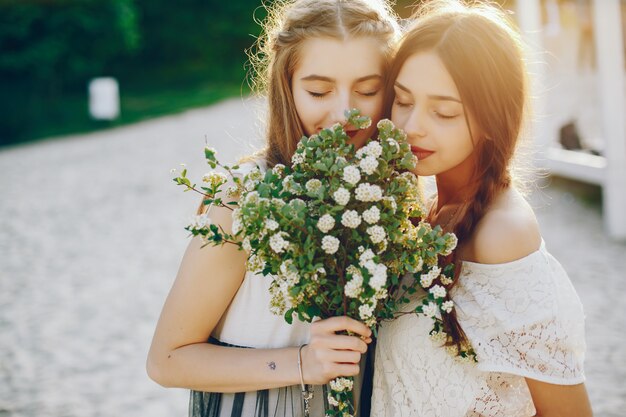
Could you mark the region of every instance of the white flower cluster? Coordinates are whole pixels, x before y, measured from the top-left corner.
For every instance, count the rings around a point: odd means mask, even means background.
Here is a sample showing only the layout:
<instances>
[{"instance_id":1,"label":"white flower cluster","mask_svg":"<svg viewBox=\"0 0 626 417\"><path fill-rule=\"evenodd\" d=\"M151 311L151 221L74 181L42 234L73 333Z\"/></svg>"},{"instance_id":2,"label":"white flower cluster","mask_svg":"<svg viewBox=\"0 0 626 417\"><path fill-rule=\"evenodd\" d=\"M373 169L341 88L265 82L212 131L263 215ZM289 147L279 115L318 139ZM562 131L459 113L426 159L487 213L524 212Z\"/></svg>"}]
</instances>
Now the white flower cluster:
<instances>
[{"instance_id":1,"label":"white flower cluster","mask_svg":"<svg viewBox=\"0 0 626 417\"><path fill-rule=\"evenodd\" d=\"M356 188L355 192L355 196L358 201L367 202L374 202L382 200L382 190L379 185L374 185L367 183L362 183Z\"/></svg>"},{"instance_id":2,"label":"white flower cluster","mask_svg":"<svg viewBox=\"0 0 626 417\"><path fill-rule=\"evenodd\" d=\"M247 270L253 273L260 273L263 269L265 266L265 261L260 257L256 255L251 255L248 259L246 264Z\"/></svg>"},{"instance_id":3,"label":"white flower cluster","mask_svg":"<svg viewBox=\"0 0 626 417\"><path fill-rule=\"evenodd\" d=\"M303 154L301 153L295 153L292 157L291 162L292 160L292 165L295 166L304 162L305 158Z\"/></svg>"},{"instance_id":4,"label":"white flower cluster","mask_svg":"<svg viewBox=\"0 0 626 417\"><path fill-rule=\"evenodd\" d=\"M338 188L333 194L333 198L339 205L343 206L347 205L350 199L350 192L346 189L342 187Z\"/></svg>"},{"instance_id":5,"label":"white flower cluster","mask_svg":"<svg viewBox=\"0 0 626 417\"><path fill-rule=\"evenodd\" d=\"M439 285L434 285L434 286L430 288L429 292L432 294L435 299L443 298L445 297L447 293L445 288Z\"/></svg>"},{"instance_id":6,"label":"white flower cluster","mask_svg":"<svg viewBox=\"0 0 626 417\"><path fill-rule=\"evenodd\" d=\"M451 254L453 250L457 247L458 242L458 238L457 237L454 233L450 233L449 236L448 240L446 242L446 246L445 250L442 255L447 256Z\"/></svg>"},{"instance_id":7,"label":"white flower cluster","mask_svg":"<svg viewBox=\"0 0 626 417\"><path fill-rule=\"evenodd\" d=\"M346 272L353 277L345 284L344 291L345 295L351 298L359 298L363 290L362 286L363 284L363 277L358 269L355 266L351 265L347 268Z\"/></svg>"},{"instance_id":8,"label":"white flower cluster","mask_svg":"<svg viewBox=\"0 0 626 417\"><path fill-rule=\"evenodd\" d=\"M306 182L305 187L308 192L313 193L314 193L318 192L322 185L321 181L318 179L311 179Z\"/></svg>"},{"instance_id":9,"label":"white flower cluster","mask_svg":"<svg viewBox=\"0 0 626 417\"><path fill-rule=\"evenodd\" d=\"M371 320L374 310L374 306L367 304L363 304L359 306L359 315L361 319L367 322L370 318Z\"/></svg>"},{"instance_id":10,"label":"white flower cluster","mask_svg":"<svg viewBox=\"0 0 626 417\"><path fill-rule=\"evenodd\" d=\"M327 396L328 402L331 406L335 407L339 406L339 402L336 400L332 394L332 393L329 392Z\"/></svg>"},{"instance_id":11,"label":"white flower cluster","mask_svg":"<svg viewBox=\"0 0 626 417\"><path fill-rule=\"evenodd\" d=\"M436 316L438 309L437 303L431 302L422 307L423 314L430 318L432 318Z\"/></svg>"},{"instance_id":12,"label":"white flower cluster","mask_svg":"<svg viewBox=\"0 0 626 417\"><path fill-rule=\"evenodd\" d=\"M360 168L364 173L368 175L372 175L378 167L379 163L377 159L371 156L366 157L360 161L359 166Z\"/></svg>"},{"instance_id":13,"label":"white flower cluster","mask_svg":"<svg viewBox=\"0 0 626 417\"><path fill-rule=\"evenodd\" d=\"M317 228L324 233L328 233L335 225L335 221L333 217L329 214L326 214L321 217L320 218L317 223Z\"/></svg>"},{"instance_id":14,"label":"white flower cluster","mask_svg":"<svg viewBox=\"0 0 626 417\"><path fill-rule=\"evenodd\" d=\"M386 234L385 230L382 226L376 225L375 226L371 226L366 229L366 231L370 238L372 242L376 244L379 243L383 242L386 238Z\"/></svg>"},{"instance_id":15,"label":"white flower cluster","mask_svg":"<svg viewBox=\"0 0 626 417\"><path fill-rule=\"evenodd\" d=\"M380 219L380 210L375 206L371 206L371 207L363 212L362 216L365 221L370 224L374 224L378 222Z\"/></svg>"},{"instance_id":16,"label":"white flower cluster","mask_svg":"<svg viewBox=\"0 0 626 417\"><path fill-rule=\"evenodd\" d=\"M450 313L454 307L454 303L452 300L448 300L448 301L443 302L441 307L443 311L447 312L445 313Z\"/></svg>"},{"instance_id":17,"label":"white flower cluster","mask_svg":"<svg viewBox=\"0 0 626 417\"><path fill-rule=\"evenodd\" d=\"M269 218L265 220L265 229L270 231L274 231L278 229L279 227L279 223L273 219Z\"/></svg>"},{"instance_id":18,"label":"white flower cluster","mask_svg":"<svg viewBox=\"0 0 626 417\"><path fill-rule=\"evenodd\" d=\"M345 212L344 212L342 216L341 222L343 226L354 229L358 227L361 223L361 218L359 214L354 210L349 210Z\"/></svg>"},{"instance_id":19,"label":"white flower cluster","mask_svg":"<svg viewBox=\"0 0 626 417\"><path fill-rule=\"evenodd\" d=\"M353 381L348 378L340 377L330 381L330 385L331 389L337 392L349 391L352 390L353 386Z\"/></svg>"},{"instance_id":20,"label":"white flower cluster","mask_svg":"<svg viewBox=\"0 0 626 417\"><path fill-rule=\"evenodd\" d=\"M192 217L190 224L191 227L195 229L201 229L210 226L212 222L207 213L203 213L199 215L197 215Z\"/></svg>"},{"instance_id":21,"label":"white flower cluster","mask_svg":"<svg viewBox=\"0 0 626 417\"><path fill-rule=\"evenodd\" d=\"M423 274L420 278L420 283L423 288L427 288L431 286L433 281L441 274L441 268L437 266L434 266L427 274Z\"/></svg>"},{"instance_id":22,"label":"white flower cluster","mask_svg":"<svg viewBox=\"0 0 626 417\"><path fill-rule=\"evenodd\" d=\"M207 173L202 177L202 181L209 184L209 186L214 187L219 186L226 182L227 178L225 174L224 173L212 171L212 172Z\"/></svg>"},{"instance_id":23,"label":"white flower cluster","mask_svg":"<svg viewBox=\"0 0 626 417\"><path fill-rule=\"evenodd\" d=\"M343 169L343 180L347 183L352 184L350 185L355 185L360 181L361 177L360 171L359 170L356 166L351 165L347 166Z\"/></svg>"},{"instance_id":24,"label":"white flower cluster","mask_svg":"<svg viewBox=\"0 0 626 417\"><path fill-rule=\"evenodd\" d=\"M284 232L280 232L270 236L269 243L270 246L273 251L279 254L285 251L289 246L289 242L283 237L288 235Z\"/></svg>"},{"instance_id":25,"label":"white flower cluster","mask_svg":"<svg viewBox=\"0 0 626 417\"><path fill-rule=\"evenodd\" d=\"M339 247L340 242L339 239L329 235L323 236L321 248L328 254L332 254L336 253Z\"/></svg>"}]
</instances>

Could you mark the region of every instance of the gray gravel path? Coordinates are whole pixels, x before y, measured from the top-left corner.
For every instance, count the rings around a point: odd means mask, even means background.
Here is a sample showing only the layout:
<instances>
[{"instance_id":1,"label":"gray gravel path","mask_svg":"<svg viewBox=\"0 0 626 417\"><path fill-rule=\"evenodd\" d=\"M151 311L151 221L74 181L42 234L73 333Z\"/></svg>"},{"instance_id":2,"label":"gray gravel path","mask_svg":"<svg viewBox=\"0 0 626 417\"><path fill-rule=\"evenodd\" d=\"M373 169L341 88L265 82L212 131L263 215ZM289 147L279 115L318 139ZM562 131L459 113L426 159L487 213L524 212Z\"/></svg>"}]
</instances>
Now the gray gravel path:
<instances>
[{"instance_id":1,"label":"gray gravel path","mask_svg":"<svg viewBox=\"0 0 626 417\"><path fill-rule=\"evenodd\" d=\"M98 133L65 138L0 151L0 368L0 417L186 416L187 394L185 390L163 389L148 379L143 366L158 314L176 272L188 239L183 228L198 199L176 187L170 180L169 169L185 161L193 174L201 175L207 168L201 155L205 139L220 152L221 160L232 160L249 152L255 137L255 101L229 100L212 107ZM620 301L626 293L626 245L610 241L603 232L600 209L579 200L568 185L559 182L535 192L532 197L548 248L563 264L582 298L587 316L588 358L586 364L589 390L596 416L617 417L626 414L626 336L626 304Z\"/></svg>"}]
</instances>

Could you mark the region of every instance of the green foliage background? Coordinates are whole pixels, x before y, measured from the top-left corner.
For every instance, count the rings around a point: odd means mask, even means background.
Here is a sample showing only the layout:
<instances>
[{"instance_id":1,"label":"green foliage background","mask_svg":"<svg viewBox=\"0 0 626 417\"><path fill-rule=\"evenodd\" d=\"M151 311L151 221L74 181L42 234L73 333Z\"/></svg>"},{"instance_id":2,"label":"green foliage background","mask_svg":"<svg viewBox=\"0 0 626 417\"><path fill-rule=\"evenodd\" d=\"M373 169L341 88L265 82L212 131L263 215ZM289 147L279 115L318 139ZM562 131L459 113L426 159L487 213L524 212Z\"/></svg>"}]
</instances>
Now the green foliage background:
<instances>
[{"instance_id":1,"label":"green foliage background","mask_svg":"<svg viewBox=\"0 0 626 417\"><path fill-rule=\"evenodd\" d=\"M245 49L251 46L260 29L253 18L262 19L265 15L258 0L238 0L234 2L211 0L180 0L176 2L157 0L5 0L0 2L0 146L50 135L95 129L109 125L121 124L211 103L220 98L245 91ZM114 122L97 122L89 119L87 105L87 82L96 76L113 76L119 80L121 95L121 118Z\"/></svg>"},{"instance_id":2,"label":"green foliage background","mask_svg":"<svg viewBox=\"0 0 626 417\"><path fill-rule=\"evenodd\" d=\"M248 88L245 78L246 49L253 44L260 31L257 21L265 19L266 11L262 3L271 6L274 0L179 0L175 2L163 0L0 0L0 146L63 134L92 130L181 111L193 107L208 105L222 98L246 93ZM118 120L107 122L91 120L88 113L87 83L90 79L99 76L113 76L119 80L121 97L121 115ZM397 0L395 8L402 18L409 17L413 8L420 0Z\"/></svg>"}]
</instances>

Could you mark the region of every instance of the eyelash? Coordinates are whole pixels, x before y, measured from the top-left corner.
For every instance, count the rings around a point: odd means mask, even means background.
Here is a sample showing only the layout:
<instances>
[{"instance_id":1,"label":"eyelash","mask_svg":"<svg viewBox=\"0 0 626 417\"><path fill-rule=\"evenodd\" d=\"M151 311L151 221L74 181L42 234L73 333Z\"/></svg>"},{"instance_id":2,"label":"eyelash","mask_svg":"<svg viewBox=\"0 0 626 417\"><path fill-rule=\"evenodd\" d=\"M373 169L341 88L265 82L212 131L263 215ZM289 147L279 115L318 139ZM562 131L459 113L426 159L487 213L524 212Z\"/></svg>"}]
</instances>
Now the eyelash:
<instances>
[{"instance_id":1,"label":"eyelash","mask_svg":"<svg viewBox=\"0 0 626 417\"><path fill-rule=\"evenodd\" d=\"M435 116L441 119L449 120L452 119L456 118L458 115L447 116L436 111L434 111ZM412 106L412 104L403 103L399 101L395 100L397 101L394 101L394 105L395 105L402 108L406 108Z\"/></svg>"},{"instance_id":2,"label":"eyelash","mask_svg":"<svg viewBox=\"0 0 626 417\"><path fill-rule=\"evenodd\" d=\"M311 91L307 92L314 98L321 98L325 97L328 93L319 93ZM379 90L375 91L366 93L360 93L358 92L356 93L362 95L360 96L371 97L376 96L379 92Z\"/></svg>"}]
</instances>

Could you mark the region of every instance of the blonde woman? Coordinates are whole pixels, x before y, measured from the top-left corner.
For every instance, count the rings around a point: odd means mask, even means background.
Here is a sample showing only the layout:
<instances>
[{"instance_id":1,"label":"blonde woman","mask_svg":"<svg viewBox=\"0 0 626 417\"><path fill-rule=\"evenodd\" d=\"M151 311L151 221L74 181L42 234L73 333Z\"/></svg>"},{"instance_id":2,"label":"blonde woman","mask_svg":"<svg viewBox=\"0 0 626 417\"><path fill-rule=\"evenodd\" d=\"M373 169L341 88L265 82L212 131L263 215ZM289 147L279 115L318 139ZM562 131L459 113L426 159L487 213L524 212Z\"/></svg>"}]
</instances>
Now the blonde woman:
<instances>
[{"instance_id":1,"label":"blonde woman","mask_svg":"<svg viewBox=\"0 0 626 417\"><path fill-rule=\"evenodd\" d=\"M269 308L269 279L246 272L246 254L231 246L201 248L202 241L194 238L186 251L177 276L163 308L148 357L147 368L150 377L163 386L191 388L190 417L224 416L274 416L287 417L303 415L298 358L300 353L303 383L315 385L311 416L322 416L326 400L324 384L338 376L355 376L361 372L360 362L370 340L371 332L363 323L344 317L322 320L311 324L295 321L290 327L282 317L271 315ZM384 88L392 44L397 32L397 24L384 1L364 0L299 0L292 2L281 2L270 14L261 43L259 82L267 89L268 109L267 149L252 163L244 164L243 171L256 164L267 170L277 164L289 164L300 136L313 134L336 123L346 124L344 110L357 107L376 123L382 116ZM229 231L232 223L230 210L214 208L210 213L211 220ZM345 125L353 144L360 147L374 132L370 129L362 132ZM341 330L349 330L357 336L336 335Z\"/></svg>"}]
</instances>

